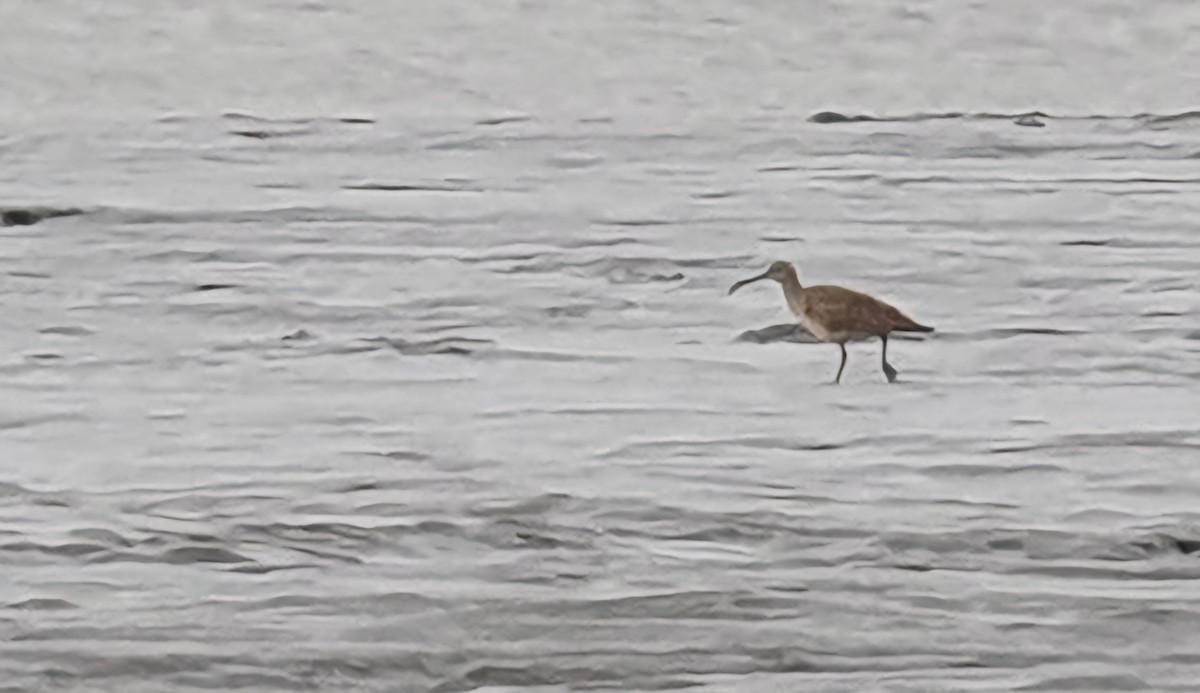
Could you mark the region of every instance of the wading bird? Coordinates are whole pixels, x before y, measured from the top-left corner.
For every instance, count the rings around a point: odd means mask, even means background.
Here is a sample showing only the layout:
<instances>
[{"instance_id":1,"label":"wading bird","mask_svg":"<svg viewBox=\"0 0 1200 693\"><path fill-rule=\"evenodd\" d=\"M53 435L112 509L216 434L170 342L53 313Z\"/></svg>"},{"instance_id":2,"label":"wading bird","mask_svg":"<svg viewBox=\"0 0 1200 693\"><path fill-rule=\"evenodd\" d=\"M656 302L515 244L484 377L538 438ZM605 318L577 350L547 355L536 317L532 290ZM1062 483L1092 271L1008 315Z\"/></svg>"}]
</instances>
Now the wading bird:
<instances>
[{"instance_id":1,"label":"wading bird","mask_svg":"<svg viewBox=\"0 0 1200 693\"><path fill-rule=\"evenodd\" d=\"M783 261L775 261L763 274L736 282L729 290L730 295L743 286L765 279L771 279L781 284L789 307L800 323L820 341L838 344L841 351L841 361L834 383L839 383L847 358L845 343L879 336L882 342L882 369L890 384L896 381L897 372L887 361L887 345L889 332L933 332L935 328L919 324L892 306L871 296L838 286L826 285L802 287L793 264Z\"/></svg>"}]
</instances>

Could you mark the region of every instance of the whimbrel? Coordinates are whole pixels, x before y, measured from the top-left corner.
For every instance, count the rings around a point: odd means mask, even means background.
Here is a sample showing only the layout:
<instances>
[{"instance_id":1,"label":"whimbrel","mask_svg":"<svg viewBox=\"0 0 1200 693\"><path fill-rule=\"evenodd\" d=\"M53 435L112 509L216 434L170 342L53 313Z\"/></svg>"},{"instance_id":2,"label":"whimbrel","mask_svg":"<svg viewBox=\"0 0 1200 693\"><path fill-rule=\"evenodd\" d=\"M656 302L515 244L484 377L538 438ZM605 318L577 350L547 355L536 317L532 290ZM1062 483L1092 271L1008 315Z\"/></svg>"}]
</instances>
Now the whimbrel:
<instances>
[{"instance_id":1,"label":"whimbrel","mask_svg":"<svg viewBox=\"0 0 1200 693\"><path fill-rule=\"evenodd\" d=\"M763 274L737 282L729 289L729 295L745 285L765 279L771 279L781 284L789 307L800 323L820 341L839 344L841 352L841 361L834 383L839 383L847 358L845 342L879 336L882 342L882 369L890 384L895 382L897 372L887 361L887 340L890 332L933 332L934 328L919 324L894 307L874 297L838 286L826 285L803 287L792 264L784 261L775 261Z\"/></svg>"}]
</instances>

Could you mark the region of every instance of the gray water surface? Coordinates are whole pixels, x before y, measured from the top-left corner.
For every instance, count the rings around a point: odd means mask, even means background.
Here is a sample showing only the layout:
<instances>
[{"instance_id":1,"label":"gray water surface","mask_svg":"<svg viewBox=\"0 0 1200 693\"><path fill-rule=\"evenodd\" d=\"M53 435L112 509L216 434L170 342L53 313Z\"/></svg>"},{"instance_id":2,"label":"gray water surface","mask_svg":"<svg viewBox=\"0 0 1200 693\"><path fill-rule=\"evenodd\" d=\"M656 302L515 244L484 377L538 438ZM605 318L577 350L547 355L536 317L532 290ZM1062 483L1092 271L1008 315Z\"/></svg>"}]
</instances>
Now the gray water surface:
<instances>
[{"instance_id":1,"label":"gray water surface","mask_svg":"<svg viewBox=\"0 0 1200 693\"><path fill-rule=\"evenodd\" d=\"M903 691L1194 691L1200 676L1200 231L1200 118L1190 114L1200 83L1200 9L1178 2L857 2L363 2L0 3L0 208L72 213L0 228L0 691L499 691L506 690ZM796 262L806 283L837 283L882 297L938 332L889 344L901 382L885 384L876 343L855 344L840 387L836 346L737 338L791 320L776 284L726 290L778 258ZM822 110L878 120L811 123ZM1032 110L1041 128L1014 124Z\"/></svg>"}]
</instances>

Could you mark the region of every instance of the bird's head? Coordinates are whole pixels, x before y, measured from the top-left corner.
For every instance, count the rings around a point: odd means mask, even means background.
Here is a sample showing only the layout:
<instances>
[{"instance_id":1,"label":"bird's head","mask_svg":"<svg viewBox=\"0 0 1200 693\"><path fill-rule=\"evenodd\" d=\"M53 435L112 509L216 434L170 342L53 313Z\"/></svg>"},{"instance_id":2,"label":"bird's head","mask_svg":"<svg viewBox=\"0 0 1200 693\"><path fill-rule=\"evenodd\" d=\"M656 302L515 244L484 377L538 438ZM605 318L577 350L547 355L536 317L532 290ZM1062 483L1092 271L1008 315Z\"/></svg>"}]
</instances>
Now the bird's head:
<instances>
[{"instance_id":1,"label":"bird's head","mask_svg":"<svg viewBox=\"0 0 1200 693\"><path fill-rule=\"evenodd\" d=\"M794 268L789 262L783 261L774 261L764 273L744 280L739 281L732 285L728 293L731 294L743 286L765 279L769 279L783 284L789 275L795 272Z\"/></svg>"}]
</instances>

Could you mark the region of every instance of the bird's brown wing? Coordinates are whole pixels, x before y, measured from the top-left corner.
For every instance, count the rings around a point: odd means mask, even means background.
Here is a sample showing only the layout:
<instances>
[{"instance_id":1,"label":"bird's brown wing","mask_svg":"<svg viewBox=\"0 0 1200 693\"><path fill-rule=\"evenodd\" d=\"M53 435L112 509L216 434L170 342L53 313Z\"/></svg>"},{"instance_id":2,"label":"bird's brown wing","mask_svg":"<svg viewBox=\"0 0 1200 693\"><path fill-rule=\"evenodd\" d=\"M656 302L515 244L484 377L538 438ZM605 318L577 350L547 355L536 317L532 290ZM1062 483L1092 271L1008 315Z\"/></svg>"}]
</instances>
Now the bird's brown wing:
<instances>
[{"instance_id":1,"label":"bird's brown wing","mask_svg":"<svg viewBox=\"0 0 1200 693\"><path fill-rule=\"evenodd\" d=\"M808 313L830 332L866 335L883 335L893 330L914 326L915 322L894 307L869 295L836 286L827 285L810 287L805 290Z\"/></svg>"}]
</instances>

